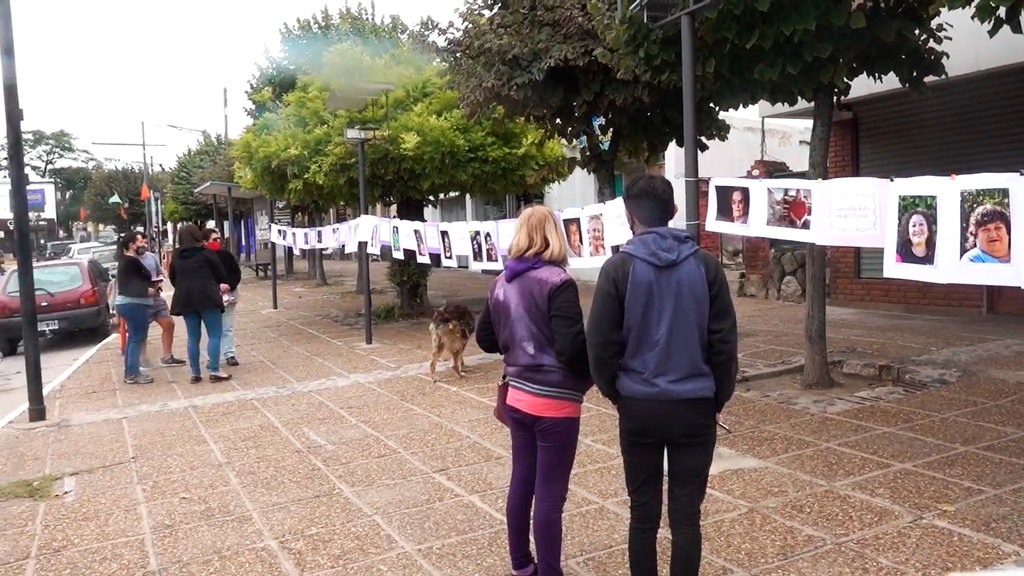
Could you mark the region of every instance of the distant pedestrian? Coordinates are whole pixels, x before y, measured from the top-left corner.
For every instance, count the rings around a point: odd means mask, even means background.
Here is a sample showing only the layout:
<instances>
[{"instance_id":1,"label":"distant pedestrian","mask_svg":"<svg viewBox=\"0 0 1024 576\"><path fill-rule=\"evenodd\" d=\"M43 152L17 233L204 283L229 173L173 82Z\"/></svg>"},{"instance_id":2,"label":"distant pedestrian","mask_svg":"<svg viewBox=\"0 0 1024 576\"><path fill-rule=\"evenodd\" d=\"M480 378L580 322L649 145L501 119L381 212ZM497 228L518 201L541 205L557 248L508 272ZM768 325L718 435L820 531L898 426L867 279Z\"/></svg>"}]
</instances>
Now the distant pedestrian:
<instances>
[{"instance_id":1,"label":"distant pedestrian","mask_svg":"<svg viewBox=\"0 0 1024 576\"><path fill-rule=\"evenodd\" d=\"M153 303L153 297L156 292L151 273L137 256L145 250L140 232L131 231L122 236L119 242L121 252L117 272L118 293L115 300L116 314L125 322L127 330L127 340L124 353L124 383L129 384L150 384L155 380L151 377L142 373L140 363L143 346L148 336L149 318L149 310Z\"/></svg>"},{"instance_id":2,"label":"distant pedestrian","mask_svg":"<svg viewBox=\"0 0 1024 576\"><path fill-rule=\"evenodd\" d=\"M179 246L173 253L168 273L169 280L175 288L169 313L184 318L188 334L187 353L192 375L190 382L197 383L203 381L200 360L200 346L202 335L202 326L207 328L210 382L227 381L232 377L220 370L220 350L222 331L222 317L224 309L223 295L229 291L227 275L217 256L203 244L202 231L192 223L182 227L178 234Z\"/></svg>"},{"instance_id":3,"label":"distant pedestrian","mask_svg":"<svg viewBox=\"0 0 1024 576\"><path fill-rule=\"evenodd\" d=\"M215 253L224 268L228 281L229 292L224 297L223 329L221 343L221 360L226 364L233 367L239 365L236 354L234 334L235 312L239 297L238 288L241 281L241 270L237 259L231 251L223 249L219 232L215 229L209 228L203 231L204 244Z\"/></svg>"},{"instance_id":4,"label":"distant pedestrian","mask_svg":"<svg viewBox=\"0 0 1024 576\"><path fill-rule=\"evenodd\" d=\"M642 175L628 184L624 196L627 220L635 236L602 266L586 328L591 370L598 389L618 407L621 449L630 504L628 553L631 576L658 576L657 536L661 521L665 454L668 462L668 513L672 537L671 576L698 576L701 558L700 518L716 441L716 418L734 392L737 373L737 323L724 270L714 255L700 249L689 231L667 227L676 212L672 183L662 176Z\"/></svg>"},{"instance_id":5,"label":"distant pedestrian","mask_svg":"<svg viewBox=\"0 0 1024 576\"><path fill-rule=\"evenodd\" d=\"M157 255L149 249L148 238L144 233L140 233L140 259L150 272L154 281L156 291L153 297L153 303L150 307L149 312L150 322L156 322L161 328L162 355L160 359L160 365L167 367L182 366L186 364L184 360L174 357L172 351L175 328L175 324L170 315L166 300L162 296L162 287L165 277ZM142 370L148 370L153 367L148 355L148 345L144 342L142 356Z\"/></svg>"},{"instance_id":6,"label":"distant pedestrian","mask_svg":"<svg viewBox=\"0 0 1024 576\"><path fill-rule=\"evenodd\" d=\"M492 284L488 300L478 322L477 343L484 352L503 354L508 386L505 404L497 411L507 415L512 447L512 473L506 507L507 527L513 576L561 576L562 516L577 448L584 395L592 387L577 283L566 272L568 247L553 213L543 206L532 206L521 213L503 272ZM533 514L533 534L537 552L535 561L530 548L531 507Z\"/></svg>"}]
</instances>

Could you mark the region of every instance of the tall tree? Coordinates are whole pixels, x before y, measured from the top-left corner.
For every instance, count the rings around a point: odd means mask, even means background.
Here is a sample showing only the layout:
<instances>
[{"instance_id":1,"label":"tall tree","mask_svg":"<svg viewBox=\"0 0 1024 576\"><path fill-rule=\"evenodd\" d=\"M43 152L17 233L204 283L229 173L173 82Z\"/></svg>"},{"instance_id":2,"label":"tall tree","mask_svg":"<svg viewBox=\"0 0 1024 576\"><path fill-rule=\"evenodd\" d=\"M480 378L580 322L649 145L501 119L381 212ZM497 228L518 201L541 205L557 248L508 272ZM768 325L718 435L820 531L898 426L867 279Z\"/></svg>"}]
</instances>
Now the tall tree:
<instances>
[{"instance_id":1,"label":"tall tree","mask_svg":"<svg viewBox=\"0 0 1024 576\"><path fill-rule=\"evenodd\" d=\"M98 163L91 166L70 166L58 167L51 170L51 176L55 182L58 199L57 220L61 229L70 234L72 232L73 224L80 221L80 209L84 206L86 193L94 172L103 169Z\"/></svg>"},{"instance_id":2,"label":"tall tree","mask_svg":"<svg viewBox=\"0 0 1024 576\"><path fill-rule=\"evenodd\" d=\"M178 157L174 167L170 171L165 196L165 216L169 221L199 223L213 218L212 203L208 197L197 196L193 191L206 182L213 181L234 182L234 160L229 156L228 144L220 134L214 137L204 134L203 138ZM218 217L226 216L226 211L222 211Z\"/></svg>"},{"instance_id":3,"label":"tall tree","mask_svg":"<svg viewBox=\"0 0 1024 576\"><path fill-rule=\"evenodd\" d=\"M140 199L143 176L141 169L134 167L115 167L98 170L92 174L85 193L84 202L90 221L107 225L114 225L121 231L136 227L144 226L146 220L145 205ZM116 194L122 203L110 203L110 199ZM125 215L120 212L123 206Z\"/></svg>"},{"instance_id":4,"label":"tall tree","mask_svg":"<svg viewBox=\"0 0 1024 576\"><path fill-rule=\"evenodd\" d=\"M614 198L614 173L622 159L644 160L664 152L670 141L682 142L682 115L679 103L681 76L679 65L680 42L660 42L638 47L638 54L652 63L642 74L625 66L612 55L621 51L615 36L603 34L604 20L590 13L588 6L603 14L605 2L583 0L536 0L526 3L503 0L470 0L461 15L464 26L451 28L445 42L452 76L465 107L475 113L497 105L510 115L524 117L570 143L584 140L580 152L580 164L597 176L600 200ZM719 118L713 91L703 90L698 103L698 133L709 139L724 139L729 126Z\"/></svg>"},{"instance_id":5,"label":"tall tree","mask_svg":"<svg viewBox=\"0 0 1024 576\"><path fill-rule=\"evenodd\" d=\"M1014 34L1024 34L1021 18L1024 11L1024 0L937 0L935 9L946 8L951 10L962 9L971 9L973 18L983 24L989 25L989 36L993 37L1006 27Z\"/></svg>"}]
</instances>

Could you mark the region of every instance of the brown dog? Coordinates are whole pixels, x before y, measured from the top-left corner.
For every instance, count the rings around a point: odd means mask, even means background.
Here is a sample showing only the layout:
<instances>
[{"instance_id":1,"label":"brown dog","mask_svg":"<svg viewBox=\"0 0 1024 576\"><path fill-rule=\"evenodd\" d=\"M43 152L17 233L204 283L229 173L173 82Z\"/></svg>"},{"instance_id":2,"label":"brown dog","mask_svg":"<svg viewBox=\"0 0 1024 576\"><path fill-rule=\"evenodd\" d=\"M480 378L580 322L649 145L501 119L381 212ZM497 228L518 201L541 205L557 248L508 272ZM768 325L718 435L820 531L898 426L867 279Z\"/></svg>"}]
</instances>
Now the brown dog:
<instances>
[{"instance_id":1,"label":"brown dog","mask_svg":"<svg viewBox=\"0 0 1024 576\"><path fill-rule=\"evenodd\" d=\"M457 304L451 304L435 311L433 319L429 327L432 338L433 351L430 366L431 377L436 380L434 376L437 362L445 352L450 353L452 360L452 368L460 378L463 377L463 353L469 341L475 330L475 315L465 307Z\"/></svg>"}]
</instances>

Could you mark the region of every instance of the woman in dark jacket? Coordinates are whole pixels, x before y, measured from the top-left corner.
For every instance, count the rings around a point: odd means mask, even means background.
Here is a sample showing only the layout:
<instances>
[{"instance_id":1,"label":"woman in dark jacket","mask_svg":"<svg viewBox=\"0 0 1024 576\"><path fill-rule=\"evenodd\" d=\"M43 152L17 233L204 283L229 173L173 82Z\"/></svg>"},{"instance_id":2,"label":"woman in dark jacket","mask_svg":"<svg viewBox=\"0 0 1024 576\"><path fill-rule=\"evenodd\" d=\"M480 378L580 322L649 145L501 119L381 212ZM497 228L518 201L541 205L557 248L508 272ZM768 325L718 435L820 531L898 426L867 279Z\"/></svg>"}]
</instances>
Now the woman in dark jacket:
<instances>
[{"instance_id":1,"label":"woman in dark jacket","mask_svg":"<svg viewBox=\"0 0 1024 576\"><path fill-rule=\"evenodd\" d=\"M508 386L506 402L507 419L511 434L513 467L506 507L507 526L513 575L561 576L562 516L579 437L581 408L586 393L592 385L578 287L566 271L568 247L553 213L543 206L533 206L520 215L504 272L492 283L489 298L478 323L477 343L484 352L503 354ZM532 506L536 561L530 550L530 523Z\"/></svg>"},{"instance_id":2,"label":"woman in dark jacket","mask_svg":"<svg viewBox=\"0 0 1024 576\"><path fill-rule=\"evenodd\" d=\"M117 272L117 295L115 299L115 309L119 318L125 321L127 332L127 339L124 356L125 368L123 381L127 384L149 384L154 381L153 377L141 373L141 352L148 335L149 320L149 309L152 304L155 292L152 275L139 258L140 251L145 251L141 233L133 230L123 235L119 242L120 251Z\"/></svg>"},{"instance_id":3,"label":"woman in dark jacket","mask_svg":"<svg viewBox=\"0 0 1024 576\"><path fill-rule=\"evenodd\" d=\"M204 246L202 233L197 226L190 224L182 227L178 234L179 246L173 253L167 276L175 288L170 309L172 315L183 317L187 331L187 354L192 374L191 383L201 382L200 347L203 325L205 325L209 341L208 345L210 382L219 382L228 380L232 377L220 370L220 343L222 331L223 296L228 290L228 278L222 265L214 252Z\"/></svg>"}]
</instances>

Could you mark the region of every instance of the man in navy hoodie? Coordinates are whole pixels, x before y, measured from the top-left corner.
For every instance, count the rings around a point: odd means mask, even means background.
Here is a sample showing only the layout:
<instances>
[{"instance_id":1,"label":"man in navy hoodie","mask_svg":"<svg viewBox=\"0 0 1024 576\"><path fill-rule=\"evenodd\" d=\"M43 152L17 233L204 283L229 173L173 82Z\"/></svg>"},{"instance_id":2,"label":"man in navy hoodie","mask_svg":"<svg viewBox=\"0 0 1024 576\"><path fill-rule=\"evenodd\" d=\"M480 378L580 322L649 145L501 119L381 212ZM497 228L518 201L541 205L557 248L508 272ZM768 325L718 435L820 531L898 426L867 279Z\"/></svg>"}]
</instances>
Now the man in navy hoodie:
<instances>
[{"instance_id":1,"label":"man in navy hoodie","mask_svg":"<svg viewBox=\"0 0 1024 576\"><path fill-rule=\"evenodd\" d=\"M689 232L667 226L676 213L671 182L661 176L643 175L629 183L624 195L627 218L635 236L603 265L596 288L586 329L592 376L599 391L617 406L626 483L630 498L629 557L631 576L657 576L657 535L661 520L663 463L667 449L668 475L668 510L672 537L671 576L698 576L701 554L700 508L704 498L716 440L716 417L734 392L738 366L736 317L724 271L714 255L700 249Z\"/></svg>"}]
</instances>

